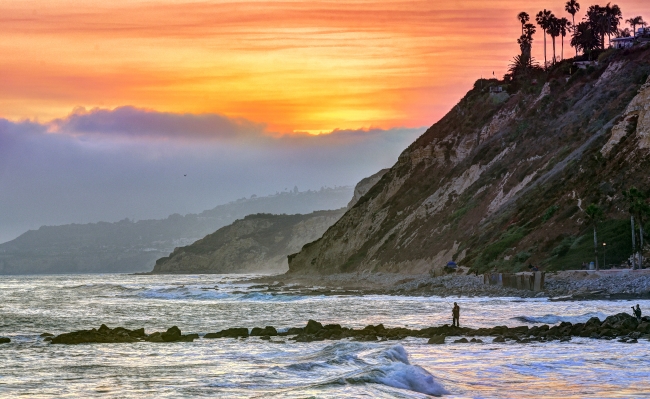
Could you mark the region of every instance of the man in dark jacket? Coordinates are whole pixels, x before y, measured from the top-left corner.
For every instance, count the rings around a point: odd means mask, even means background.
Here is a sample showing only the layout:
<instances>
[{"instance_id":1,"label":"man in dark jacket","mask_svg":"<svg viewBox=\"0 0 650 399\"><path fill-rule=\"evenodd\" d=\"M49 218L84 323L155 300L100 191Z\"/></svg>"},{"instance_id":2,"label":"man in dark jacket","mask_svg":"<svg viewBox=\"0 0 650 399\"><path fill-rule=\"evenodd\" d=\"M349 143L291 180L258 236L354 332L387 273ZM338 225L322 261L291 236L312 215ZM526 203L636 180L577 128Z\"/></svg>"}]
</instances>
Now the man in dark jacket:
<instances>
[{"instance_id":1,"label":"man in dark jacket","mask_svg":"<svg viewBox=\"0 0 650 399\"><path fill-rule=\"evenodd\" d=\"M460 308L456 302L454 302L454 306L452 312L453 319L452 326L456 326L459 327L459 318Z\"/></svg>"}]
</instances>

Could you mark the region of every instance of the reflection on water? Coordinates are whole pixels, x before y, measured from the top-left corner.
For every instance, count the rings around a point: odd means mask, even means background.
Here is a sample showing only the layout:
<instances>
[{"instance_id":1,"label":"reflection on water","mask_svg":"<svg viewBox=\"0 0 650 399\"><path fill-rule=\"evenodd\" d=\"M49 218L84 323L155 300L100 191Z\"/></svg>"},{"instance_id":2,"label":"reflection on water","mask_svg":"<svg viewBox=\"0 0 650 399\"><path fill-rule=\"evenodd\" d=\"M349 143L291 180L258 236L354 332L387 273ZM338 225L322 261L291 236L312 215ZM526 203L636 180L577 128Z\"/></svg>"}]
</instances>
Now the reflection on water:
<instances>
[{"instance_id":1,"label":"reflection on water","mask_svg":"<svg viewBox=\"0 0 650 399\"><path fill-rule=\"evenodd\" d=\"M454 300L461 306L461 325L479 327L543 323L576 322L629 310L630 301L597 301L553 303L540 299L522 301L505 298L439 298L375 296L298 296L287 293L269 293L226 276L170 276L72 275L37 277L0 277L0 335L12 338L12 343L0 345L0 396L49 397L63 395L75 397L231 397L332 398L349 397L422 398L447 392L449 397L514 398L559 397L563 398L650 397L650 342L643 340L636 345L576 338L567 343L426 345L426 339L365 343L342 340L298 344L279 336L268 342L257 338L204 340L187 343L154 344L150 343L62 346L45 344L39 336L42 332L59 333L107 325L134 328L145 327L148 333L177 325L186 333L207 333L230 327L274 326L280 328L303 326L308 319L354 327L382 323L388 327L405 326L416 328L449 323ZM649 310L650 301L633 301Z\"/></svg>"}]
</instances>

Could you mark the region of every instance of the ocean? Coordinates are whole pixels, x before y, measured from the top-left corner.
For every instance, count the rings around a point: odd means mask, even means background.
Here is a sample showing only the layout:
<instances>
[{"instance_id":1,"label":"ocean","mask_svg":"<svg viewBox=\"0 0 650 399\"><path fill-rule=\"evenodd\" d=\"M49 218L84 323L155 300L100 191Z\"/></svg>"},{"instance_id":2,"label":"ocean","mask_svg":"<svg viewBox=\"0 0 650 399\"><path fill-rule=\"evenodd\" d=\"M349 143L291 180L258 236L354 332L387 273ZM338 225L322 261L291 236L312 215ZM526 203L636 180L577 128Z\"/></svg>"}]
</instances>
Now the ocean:
<instances>
[{"instance_id":1,"label":"ocean","mask_svg":"<svg viewBox=\"0 0 650 399\"><path fill-rule=\"evenodd\" d=\"M409 338L399 341L356 342L347 340L297 343L284 337L235 339L198 339L191 343L159 343L52 345L39 336L44 332L56 334L101 326L135 328L145 327L147 334L177 325L184 334L216 332L229 327L275 327L281 331L293 327L303 327L309 319L355 328L382 323L387 327L421 328L451 323L451 306L455 300L461 306L461 326L480 327L554 324L562 321L583 322L594 316L604 319L607 315L631 311L630 307L638 302L646 312L650 311L650 301L593 301L551 302L545 299L466 297L456 298L389 296L308 296L292 293L289 286L269 294L245 279L253 276L213 275L161 275L151 276L109 274L97 275L0 276L0 336L12 338L9 344L0 344L0 397L137 398L422 398L441 395L451 398L650 398L650 342L642 339L636 344L578 338L565 342L529 343L491 343L491 337L483 338L487 343L428 345L425 338Z\"/></svg>"}]
</instances>

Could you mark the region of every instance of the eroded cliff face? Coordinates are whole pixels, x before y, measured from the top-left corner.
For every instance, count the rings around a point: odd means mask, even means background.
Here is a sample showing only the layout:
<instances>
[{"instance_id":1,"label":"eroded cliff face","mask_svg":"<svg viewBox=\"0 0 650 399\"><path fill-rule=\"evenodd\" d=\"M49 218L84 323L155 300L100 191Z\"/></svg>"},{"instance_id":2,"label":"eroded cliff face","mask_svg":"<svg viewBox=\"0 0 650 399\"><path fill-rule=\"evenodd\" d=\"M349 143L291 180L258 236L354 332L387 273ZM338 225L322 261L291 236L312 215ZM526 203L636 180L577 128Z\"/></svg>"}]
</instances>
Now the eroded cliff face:
<instances>
[{"instance_id":1,"label":"eroded cliff face","mask_svg":"<svg viewBox=\"0 0 650 399\"><path fill-rule=\"evenodd\" d=\"M503 83L495 80L479 83L444 117L403 152L394 166L333 226L317 241L304 246L301 251L289 257L290 274L324 274L358 271L422 273L443 265L451 259L480 271L501 266L522 267L525 262L549 263L559 242L569 237L577 237L585 228L581 203L600 203L609 217L626 217L621 191L633 185L650 188L650 134L650 91L646 82L650 68L650 48L615 53L591 73L581 72L567 80L568 65L560 65L550 72L543 85L511 90L511 96L489 94L486 87Z\"/></svg>"},{"instance_id":2,"label":"eroded cliff face","mask_svg":"<svg viewBox=\"0 0 650 399\"><path fill-rule=\"evenodd\" d=\"M250 215L203 238L188 246L177 248L168 256L157 260L152 274L218 273L281 273L287 270L287 255L298 250L304 245L319 238L343 214L344 209L330 211L319 211L306 215L280 215L262 214Z\"/></svg>"}]
</instances>

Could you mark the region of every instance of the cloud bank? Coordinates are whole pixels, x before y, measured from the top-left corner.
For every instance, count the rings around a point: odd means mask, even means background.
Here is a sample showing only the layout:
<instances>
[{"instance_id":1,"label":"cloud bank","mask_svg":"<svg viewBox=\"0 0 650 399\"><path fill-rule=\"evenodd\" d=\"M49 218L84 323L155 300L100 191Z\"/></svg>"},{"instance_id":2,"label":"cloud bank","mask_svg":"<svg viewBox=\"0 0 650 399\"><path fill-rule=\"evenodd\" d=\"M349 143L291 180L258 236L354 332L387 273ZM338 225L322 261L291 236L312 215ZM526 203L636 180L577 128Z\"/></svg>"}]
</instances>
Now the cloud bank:
<instances>
[{"instance_id":1,"label":"cloud bank","mask_svg":"<svg viewBox=\"0 0 650 399\"><path fill-rule=\"evenodd\" d=\"M48 123L29 121L18 122L0 118L0 210L0 243L11 239L27 230L46 225L120 220L126 217L134 219L161 218L173 213L198 212L235 199L252 195L266 195L298 186L300 190L356 184L360 179L394 163L399 155L424 129L395 128L389 129L336 130L330 133L316 136L304 133L288 134L267 131L264 124L217 114L174 114L126 106L113 109L77 109L67 116Z\"/></svg>"}]
</instances>

